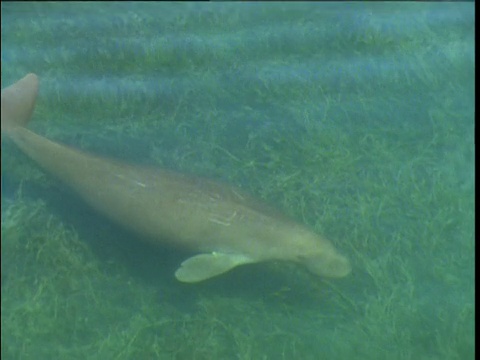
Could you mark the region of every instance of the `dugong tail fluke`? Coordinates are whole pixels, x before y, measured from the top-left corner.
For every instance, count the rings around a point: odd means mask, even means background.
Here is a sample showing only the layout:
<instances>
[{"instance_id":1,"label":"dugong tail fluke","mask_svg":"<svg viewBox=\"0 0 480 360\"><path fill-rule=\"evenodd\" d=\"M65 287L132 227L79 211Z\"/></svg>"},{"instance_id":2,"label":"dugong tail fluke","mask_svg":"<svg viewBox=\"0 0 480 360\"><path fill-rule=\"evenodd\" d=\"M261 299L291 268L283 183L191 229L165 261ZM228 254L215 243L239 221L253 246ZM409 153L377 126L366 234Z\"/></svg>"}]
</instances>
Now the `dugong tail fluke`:
<instances>
[{"instance_id":1,"label":"dugong tail fluke","mask_svg":"<svg viewBox=\"0 0 480 360\"><path fill-rule=\"evenodd\" d=\"M12 128L20 126L25 126L31 118L38 92L38 77L34 74L30 73L20 80L15 85L2 90L1 97L1 123L2 133L8 133Z\"/></svg>"},{"instance_id":2,"label":"dugong tail fluke","mask_svg":"<svg viewBox=\"0 0 480 360\"><path fill-rule=\"evenodd\" d=\"M57 177L73 189L93 208L121 225L139 234L153 243L181 247L197 253L184 261L175 273L177 280L190 283L202 281L224 273L240 265L276 260L291 261L302 265L315 275L329 277L343 277L351 272L350 262L336 250L331 242L316 234L304 226L286 217L236 188L204 178L189 176L167 170L125 164L115 160L98 157L49 140L25 128L33 112L39 83L36 75L30 73L16 83L1 91L1 117L2 135L6 135L25 153L44 169Z\"/></svg>"}]
</instances>

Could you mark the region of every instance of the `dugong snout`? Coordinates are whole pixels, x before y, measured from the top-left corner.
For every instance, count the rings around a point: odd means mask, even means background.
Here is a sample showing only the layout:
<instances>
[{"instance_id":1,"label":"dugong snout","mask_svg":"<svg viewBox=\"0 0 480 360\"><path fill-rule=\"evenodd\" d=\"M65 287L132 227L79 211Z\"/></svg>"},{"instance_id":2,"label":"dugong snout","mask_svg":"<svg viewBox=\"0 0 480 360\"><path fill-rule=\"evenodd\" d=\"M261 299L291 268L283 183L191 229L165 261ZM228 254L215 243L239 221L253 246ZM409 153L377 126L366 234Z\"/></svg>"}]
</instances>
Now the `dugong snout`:
<instances>
[{"instance_id":1,"label":"dugong snout","mask_svg":"<svg viewBox=\"0 0 480 360\"><path fill-rule=\"evenodd\" d=\"M302 262L310 272L318 276L326 277L339 278L344 277L351 272L351 266L349 260L345 257L335 252L325 252L319 255L310 256L303 259Z\"/></svg>"}]
</instances>

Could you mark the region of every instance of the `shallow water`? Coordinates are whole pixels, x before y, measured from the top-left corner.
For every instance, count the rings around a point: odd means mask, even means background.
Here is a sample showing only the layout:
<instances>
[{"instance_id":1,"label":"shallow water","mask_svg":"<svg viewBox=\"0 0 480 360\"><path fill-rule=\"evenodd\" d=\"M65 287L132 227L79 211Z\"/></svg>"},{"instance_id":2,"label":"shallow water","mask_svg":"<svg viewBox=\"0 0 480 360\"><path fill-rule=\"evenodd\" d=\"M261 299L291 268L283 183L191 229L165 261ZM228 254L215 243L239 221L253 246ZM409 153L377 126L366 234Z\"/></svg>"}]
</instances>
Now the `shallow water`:
<instances>
[{"instance_id":1,"label":"shallow water","mask_svg":"<svg viewBox=\"0 0 480 360\"><path fill-rule=\"evenodd\" d=\"M174 249L148 247L137 237L91 211L80 199L25 157L11 142L2 139L2 359L86 358L91 359L474 359L474 148L473 144L474 104L474 9L471 3L75 3L2 3L2 88L31 72L38 74L42 85L30 129L47 137L84 150L130 162L153 165L217 179L239 186L332 240L352 260L353 273L343 280L317 280L292 264L275 263L246 266L198 285L179 284L172 275L188 254Z\"/></svg>"}]
</instances>

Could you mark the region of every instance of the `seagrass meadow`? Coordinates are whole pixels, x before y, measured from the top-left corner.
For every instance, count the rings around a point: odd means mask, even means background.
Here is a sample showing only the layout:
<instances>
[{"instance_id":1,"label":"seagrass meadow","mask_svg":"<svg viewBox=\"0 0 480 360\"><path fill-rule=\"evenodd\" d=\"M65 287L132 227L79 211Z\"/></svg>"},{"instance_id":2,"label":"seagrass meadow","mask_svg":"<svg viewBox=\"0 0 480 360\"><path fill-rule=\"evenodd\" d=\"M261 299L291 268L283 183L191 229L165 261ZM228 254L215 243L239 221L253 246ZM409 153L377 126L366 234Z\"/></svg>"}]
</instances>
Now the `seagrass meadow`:
<instances>
[{"instance_id":1,"label":"seagrass meadow","mask_svg":"<svg viewBox=\"0 0 480 360\"><path fill-rule=\"evenodd\" d=\"M214 279L196 284L179 283L172 274L189 254L174 248L154 247L94 212L77 196L19 151L9 139L2 138L1 359L36 359L314 360L323 359L474 360L474 6L470 3L165 3L148 2L2 3L2 89L32 71L40 77L40 90L30 129L50 139L88 152L137 164L152 165L215 179L240 187L330 239L352 262L352 273L343 279L316 278L294 264L278 262L242 266Z\"/></svg>"}]
</instances>

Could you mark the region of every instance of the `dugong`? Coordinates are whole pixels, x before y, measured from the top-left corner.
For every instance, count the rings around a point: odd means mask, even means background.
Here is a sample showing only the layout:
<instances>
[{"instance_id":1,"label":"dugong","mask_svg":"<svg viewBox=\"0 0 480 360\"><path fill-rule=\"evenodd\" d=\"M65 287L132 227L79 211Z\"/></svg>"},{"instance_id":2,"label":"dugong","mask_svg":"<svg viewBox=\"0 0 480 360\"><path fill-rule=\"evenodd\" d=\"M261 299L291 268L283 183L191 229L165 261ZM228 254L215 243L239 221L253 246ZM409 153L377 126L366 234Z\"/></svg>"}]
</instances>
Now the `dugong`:
<instances>
[{"instance_id":1,"label":"dugong","mask_svg":"<svg viewBox=\"0 0 480 360\"><path fill-rule=\"evenodd\" d=\"M131 165L114 160L95 156L47 139L27 129L26 126L33 112L39 85L38 77L34 74L28 74L16 83L2 90L1 97L1 117L2 135L6 135L28 156L75 191L94 209L122 226L136 232L150 242L184 248L196 253L182 263L175 273L177 280L188 283L199 282L224 273L240 265L277 260L294 262L304 266L315 275L326 277L344 277L350 273L351 267L347 258L338 253L331 242L311 231L305 226L290 219L238 189L206 178L185 175L168 170Z\"/></svg>"}]
</instances>

